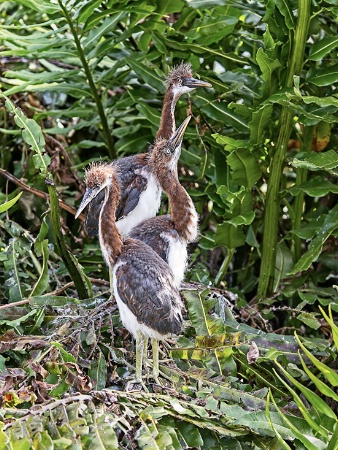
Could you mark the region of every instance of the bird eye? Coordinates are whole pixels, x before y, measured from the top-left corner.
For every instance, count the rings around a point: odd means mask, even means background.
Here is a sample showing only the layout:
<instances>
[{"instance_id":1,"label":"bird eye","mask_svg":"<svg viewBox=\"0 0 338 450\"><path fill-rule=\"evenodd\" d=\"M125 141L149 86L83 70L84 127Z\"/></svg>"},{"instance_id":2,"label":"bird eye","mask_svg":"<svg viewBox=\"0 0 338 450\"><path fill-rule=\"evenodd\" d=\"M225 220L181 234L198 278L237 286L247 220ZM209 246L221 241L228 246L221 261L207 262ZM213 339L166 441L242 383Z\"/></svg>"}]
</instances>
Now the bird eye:
<instances>
[{"instance_id":1,"label":"bird eye","mask_svg":"<svg viewBox=\"0 0 338 450\"><path fill-rule=\"evenodd\" d=\"M166 154L168 154L168 156L171 152L170 148L167 148L166 150Z\"/></svg>"}]
</instances>

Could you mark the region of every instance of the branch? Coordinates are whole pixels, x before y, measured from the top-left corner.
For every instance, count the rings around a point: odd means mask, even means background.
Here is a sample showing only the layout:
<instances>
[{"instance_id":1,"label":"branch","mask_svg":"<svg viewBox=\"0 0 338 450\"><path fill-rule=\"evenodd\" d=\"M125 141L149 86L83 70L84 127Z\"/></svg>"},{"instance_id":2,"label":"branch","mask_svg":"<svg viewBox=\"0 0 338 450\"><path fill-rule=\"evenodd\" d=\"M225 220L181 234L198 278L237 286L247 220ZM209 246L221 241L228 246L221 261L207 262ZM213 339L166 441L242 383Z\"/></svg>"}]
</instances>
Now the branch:
<instances>
[{"instance_id":1,"label":"branch","mask_svg":"<svg viewBox=\"0 0 338 450\"><path fill-rule=\"evenodd\" d=\"M0 175L1 175L18 186L24 190L29 192L33 194L38 197L43 198L49 203L50 198L48 194L44 192L37 189L33 188L26 184L4 169L0 168ZM58 199L60 207L70 213L74 215L76 214L77 209L69 205L62 200ZM84 214L80 214L79 219L82 221L86 220Z\"/></svg>"}]
</instances>

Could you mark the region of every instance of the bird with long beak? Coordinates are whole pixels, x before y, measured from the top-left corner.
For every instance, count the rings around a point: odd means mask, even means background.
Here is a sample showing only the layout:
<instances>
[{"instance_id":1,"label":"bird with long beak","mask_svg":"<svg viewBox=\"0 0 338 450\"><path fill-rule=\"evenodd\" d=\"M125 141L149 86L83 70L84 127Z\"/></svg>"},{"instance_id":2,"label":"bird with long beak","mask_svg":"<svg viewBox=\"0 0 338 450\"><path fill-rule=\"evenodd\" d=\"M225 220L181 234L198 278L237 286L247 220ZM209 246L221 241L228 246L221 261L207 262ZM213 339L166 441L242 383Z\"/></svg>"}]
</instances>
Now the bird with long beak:
<instances>
[{"instance_id":1,"label":"bird with long beak","mask_svg":"<svg viewBox=\"0 0 338 450\"><path fill-rule=\"evenodd\" d=\"M153 146L149 152L134 155L116 160L111 163L119 173L120 199L116 209L116 225L123 236L127 236L133 228L141 222L156 215L160 206L162 188L156 168L161 166L162 162L160 158L156 160L152 157L154 150ZM171 139L176 129L174 116L176 103L181 95L190 92L199 87L211 87L210 83L192 77L191 64L181 63L169 73L166 83L166 91L162 110L160 126L156 138ZM84 227L89 237L94 237L98 232L98 219L102 205L104 194L102 193L90 202Z\"/></svg>"},{"instance_id":2,"label":"bird with long beak","mask_svg":"<svg viewBox=\"0 0 338 450\"><path fill-rule=\"evenodd\" d=\"M193 203L190 197L184 188L180 183L177 174L177 163L180 156L183 136L191 117L190 115L179 127L170 140L160 139L156 139L149 164L160 182L162 189L168 195L170 210L170 214L162 215L150 218L142 222L132 229L129 236L142 241L147 244L167 262L173 271L177 288L181 285L184 275L187 263L187 243L197 240L198 230L198 216Z\"/></svg>"},{"instance_id":3,"label":"bird with long beak","mask_svg":"<svg viewBox=\"0 0 338 450\"><path fill-rule=\"evenodd\" d=\"M142 384L142 367L143 355L147 348L148 339L151 338L153 354L153 377L158 383L159 370L158 347L158 341L181 332L183 325L182 313L184 308L175 282L173 273L169 266L153 249L143 242L136 239L128 238L123 239L116 225L116 212L120 199L119 175L115 166L107 164L92 164L86 172L86 192L76 215L76 218L90 202L103 192L104 198L99 217L99 241L104 258L112 273L111 286L115 296L123 324L136 340L136 363L135 382ZM168 145L169 156L172 141Z\"/></svg>"}]
</instances>

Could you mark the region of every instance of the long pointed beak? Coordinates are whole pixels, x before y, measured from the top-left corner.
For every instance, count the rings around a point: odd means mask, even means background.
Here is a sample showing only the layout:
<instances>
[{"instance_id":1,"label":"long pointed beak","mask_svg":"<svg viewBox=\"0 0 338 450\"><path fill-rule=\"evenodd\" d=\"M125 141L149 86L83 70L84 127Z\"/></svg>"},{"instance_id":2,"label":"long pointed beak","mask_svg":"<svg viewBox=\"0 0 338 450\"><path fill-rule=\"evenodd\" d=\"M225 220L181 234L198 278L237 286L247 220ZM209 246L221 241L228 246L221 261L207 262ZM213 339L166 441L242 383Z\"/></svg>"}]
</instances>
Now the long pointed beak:
<instances>
[{"instance_id":1,"label":"long pointed beak","mask_svg":"<svg viewBox=\"0 0 338 450\"><path fill-rule=\"evenodd\" d=\"M175 149L182 144L183 139L185 131L192 116L190 114L181 124L177 129L169 141L169 146L174 149Z\"/></svg>"},{"instance_id":2,"label":"long pointed beak","mask_svg":"<svg viewBox=\"0 0 338 450\"><path fill-rule=\"evenodd\" d=\"M96 197L100 190L99 188L94 188L90 189L88 187L84 195L81 203L76 213L75 218L76 219L89 203Z\"/></svg>"},{"instance_id":3,"label":"long pointed beak","mask_svg":"<svg viewBox=\"0 0 338 450\"><path fill-rule=\"evenodd\" d=\"M194 89L198 87L211 87L213 86L209 83L202 80L199 80L194 78L190 78L186 77L188 78L182 78L182 85L188 87L192 89Z\"/></svg>"}]
</instances>

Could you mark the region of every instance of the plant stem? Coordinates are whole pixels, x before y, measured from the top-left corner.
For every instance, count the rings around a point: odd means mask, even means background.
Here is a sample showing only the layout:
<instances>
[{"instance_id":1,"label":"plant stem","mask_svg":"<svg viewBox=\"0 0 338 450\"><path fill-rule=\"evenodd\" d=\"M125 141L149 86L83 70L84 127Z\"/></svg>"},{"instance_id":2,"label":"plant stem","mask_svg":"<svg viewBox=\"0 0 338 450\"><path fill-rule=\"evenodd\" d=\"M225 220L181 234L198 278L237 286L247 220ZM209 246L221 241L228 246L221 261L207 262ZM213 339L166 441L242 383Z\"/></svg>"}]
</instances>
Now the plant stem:
<instances>
[{"instance_id":1,"label":"plant stem","mask_svg":"<svg viewBox=\"0 0 338 450\"><path fill-rule=\"evenodd\" d=\"M74 40L77 50L78 55L80 59L87 78L90 89L97 107L98 113L99 114L103 130L103 135L107 148L109 156L112 160L116 158L116 153L114 147L114 141L111 133L109 128L107 118L100 97L98 93L98 89L95 84L87 61L79 38L75 29L72 19L65 6L63 5L62 0L58 0L59 6L60 6L67 21L69 27L74 38Z\"/></svg>"},{"instance_id":2,"label":"plant stem","mask_svg":"<svg viewBox=\"0 0 338 450\"><path fill-rule=\"evenodd\" d=\"M88 286L76 259L74 257L69 251L66 246L64 238L61 231L61 226L60 219L58 197L54 184L51 180L47 180L47 185L50 198L50 215L53 234L54 234L55 242L58 252L64 262L78 293L80 299L84 299L89 297L91 293L90 282Z\"/></svg>"},{"instance_id":3,"label":"plant stem","mask_svg":"<svg viewBox=\"0 0 338 450\"><path fill-rule=\"evenodd\" d=\"M235 251L235 249L228 249L227 252L227 254L223 261L223 262L215 278L214 285L217 288L224 277Z\"/></svg>"},{"instance_id":4,"label":"plant stem","mask_svg":"<svg viewBox=\"0 0 338 450\"><path fill-rule=\"evenodd\" d=\"M303 214L303 209L305 193L302 191L295 197L294 208L294 218L292 221L292 229L297 231L300 227ZM313 132L314 126L304 127L303 136L303 140L301 146L301 150L306 152L311 150ZM301 241L300 236L294 235L293 240L293 245L292 250L294 262L295 263L300 259L301 255ZM296 181L295 186L299 185L305 182L307 178L308 169L302 168L297 169Z\"/></svg>"},{"instance_id":5,"label":"plant stem","mask_svg":"<svg viewBox=\"0 0 338 450\"><path fill-rule=\"evenodd\" d=\"M259 282L258 291L258 298L264 298L273 292L274 276L276 261L277 242L278 230L278 224L280 209L280 196L279 196L283 167L292 126L293 112L288 106L283 106L281 110L279 125L279 130L276 144L270 167L270 176L267 191L265 212L262 255ZM291 52L291 58L286 77L285 88L293 87L293 75L300 75L303 64L304 53L307 38L310 15L311 0L299 0L298 19L294 33L294 37Z\"/></svg>"}]
</instances>

